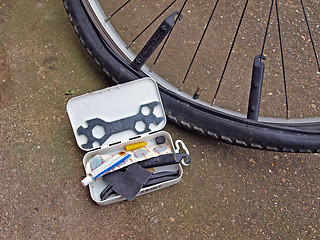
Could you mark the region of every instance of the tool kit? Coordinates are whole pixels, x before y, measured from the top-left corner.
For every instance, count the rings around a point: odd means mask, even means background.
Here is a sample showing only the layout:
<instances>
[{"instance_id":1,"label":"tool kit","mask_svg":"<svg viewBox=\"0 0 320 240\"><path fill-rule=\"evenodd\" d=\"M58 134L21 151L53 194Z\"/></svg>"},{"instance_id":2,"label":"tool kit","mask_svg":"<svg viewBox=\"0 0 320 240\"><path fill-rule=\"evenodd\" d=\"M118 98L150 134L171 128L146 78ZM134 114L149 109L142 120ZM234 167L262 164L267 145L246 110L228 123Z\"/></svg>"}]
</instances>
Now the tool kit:
<instances>
[{"instance_id":1,"label":"tool kit","mask_svg":"<svg viewBox=\"0 0 320 240\"><path fill-rule=\"evenodd\" d=\"M125 200L132 200L137 196L167 187L176 184L181 180L183 173L182 165L188 165L190 161L189 151L181 140L177 140L174 144L170 134L162 130L166 124L166 119L160 96L156 82L150 78L143 78L134 81L104 89L70 99L67 104L67 110L73 131L78 145L82 150L87 151L83 158L83 163L86 175L81 184L89 187L91 198L99 205L106 205Z\"/></svg>"}]
</instances>

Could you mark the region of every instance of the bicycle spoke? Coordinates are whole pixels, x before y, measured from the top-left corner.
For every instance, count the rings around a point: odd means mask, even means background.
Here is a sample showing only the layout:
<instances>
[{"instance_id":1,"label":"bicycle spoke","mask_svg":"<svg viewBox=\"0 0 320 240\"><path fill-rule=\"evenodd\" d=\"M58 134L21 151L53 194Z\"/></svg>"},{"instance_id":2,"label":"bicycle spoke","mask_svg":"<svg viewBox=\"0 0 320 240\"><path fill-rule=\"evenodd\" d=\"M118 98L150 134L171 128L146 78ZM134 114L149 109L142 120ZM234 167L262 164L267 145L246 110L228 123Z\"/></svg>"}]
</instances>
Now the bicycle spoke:
<instances>
[{"instance_id":1,"label":"bicycle spoke","mask_svg":"<svg viewBox=\"0 0 320 240\"><path fill-rule=\"evenodd\" d=\"M107 22L117 13L132 0L127 0L127 2L126 2L114 12L108 16L105 20L105 22Z\"/></svg>"},{"instance_id":2,"label":"bicycle spoke","mask_svg":"<svg viewBox=\"0 0 320 240\"><path fill-rule=\"evenodd\" d=\"M284 85L285 96L286 104L286 118L289 119L289 108L288 104L287 87L286 80L285 67L283 51L282 39L281 34L280 22L279 13L278 4L278 0L275 0L276 10L277 21L278 29L279 41L280 47L281 59L282 65L282 69Z\"/></svg>"},{"instance_id":3,"label":"bicycle spoke","mask_svg":"<svg viewBox=\"0 0 320 240\"><path fill-rule=\"evenodd\" d=\"M175 26L177 21L180 20L181 20L181 15L183 10L185 6L188 1L189 0L185 0L183 4L175 21L174 24L173 28L171 30L165 40L157 56L150 69L151 72L153 67L154 67L158 60L167 42L170 37L173 30Z\"/></svg>"},{"instance_id":4,"label":"bicycle spoke","mask_svg":"<svg viewBox=\"0 0 320 240\"><path fill-rule=\"evenodd\" d=\"M311 41L312 46L318 68L318 74L320 74L320 67L318 58L313 38L309 24L307 16L304 5L303 0L300 1L301 5L304 15L307 27Z\"/></svg>"},{"instance_id":5,"label":"bicycle spoke","mask_svg":"<svg viewBox=\"0 0 320 240\"><path fill-rule=\"evenodd\" d=\"M211 105L213 106L216 100L217 95L221 85L222 81L223 78L229 61L234 45L240 28L242 21L244 17L244 15L246 11L249 0L246 0L246 2L240 18L239 24L238 24L236 32L234 37L233 40L228 56L225 64L224 67L222 74L220 78L219 83L217 88L213 99Z\"/></svg>"},{"instance_id":6,"label":"bicycle spoke","mask_svg":"<svg viewBox=\"0 0 320 240\"><path fill-rule=\"evenodd\" d=\"M175 0L169 4L159 15L155 18L140 32L131 42L127 47L128 48L132 47L131 46L143 33L155 22L172 6L177 0Z\"/></svg>"},{"instance_id":7,"label":"bicycle spoke","mask_svg":"<svg viewBox=\"0 0 320 240\"><path fill-rule=\"evenodd\" d=\"M197 47L190 64L188 68L182 83L181 84L179 88L180 92L181 91L184 84L186 80L190 70L192 66L199 49L205 35L207 31L209 25L211 21L216 8L218 4L219 0L217 0L211 13L210 18L209 16L208 22L202 35Z\"/></svg>"},{"instance_id":8,"label":"bicycle spoke","mask_svg":"<svg viewBox=\"0 0 320 240\"><path fill-rule=\"evenodd\" d=\"M263 56L265 45L268 32L270 24L271 16L273 8L274 2L274 0L272 0L269 12L268 19L266 27L266 29L265 33L262 47L261 52L259 60L260 59L261 62Z\"/></svg>"}]
</instances>

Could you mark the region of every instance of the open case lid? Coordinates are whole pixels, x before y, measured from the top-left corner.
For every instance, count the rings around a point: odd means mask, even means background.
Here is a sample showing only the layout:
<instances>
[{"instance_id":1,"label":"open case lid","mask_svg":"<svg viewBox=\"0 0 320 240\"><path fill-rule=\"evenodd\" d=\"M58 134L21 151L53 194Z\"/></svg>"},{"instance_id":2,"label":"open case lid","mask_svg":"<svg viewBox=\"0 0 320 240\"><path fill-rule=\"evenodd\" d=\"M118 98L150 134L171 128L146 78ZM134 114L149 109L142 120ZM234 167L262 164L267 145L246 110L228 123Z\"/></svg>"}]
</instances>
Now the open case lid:
<instances>
[{"instance_id":1,"label":"open case lid","mask_svg":"<svg viewBox=\"0 0 320 240\"><path fill-rule=\"evenodd\" d=\"M70 99L67 104L67 110L74 134L78 145L82 150L89 151L104 146L113 145L136 137L145 134L161 130L165 126L166 122L165 114L156 82L150 78L141 79L118 85L80 96Z\"/></svg>"}]
</instances>

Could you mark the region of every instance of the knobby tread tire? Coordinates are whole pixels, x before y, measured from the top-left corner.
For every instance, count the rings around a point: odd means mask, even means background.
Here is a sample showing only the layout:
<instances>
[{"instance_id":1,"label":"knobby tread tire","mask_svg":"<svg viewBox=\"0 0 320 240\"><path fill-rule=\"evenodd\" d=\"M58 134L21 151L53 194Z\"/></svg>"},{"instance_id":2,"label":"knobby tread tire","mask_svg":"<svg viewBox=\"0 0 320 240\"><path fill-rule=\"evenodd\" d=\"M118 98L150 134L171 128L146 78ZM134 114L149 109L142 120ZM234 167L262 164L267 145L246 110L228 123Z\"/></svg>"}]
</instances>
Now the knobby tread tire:
<instances>
[{"instance_id":1,"label":"knobby tread tire","mask_svg":"<svg viewBox=\"0 0 320 240\"><path fill-rule=\"evenodd\" d=\"M240 146L266 150L290 152L320 152L320 135L319 131L303 130L281 125L271 124L256 122L219 112L213 109L199 104L195 101L188 100L159 85L160 93L166 113L168 119L186 129L191 130L200 134L209 136L217 140ZM101 37L91 21L80 0L63 0L64 6L68 14L71 23L82 44L93 59L103 70L106 74L112 78L115 83L122 83L141 78L146 76L143 72L132 69L129 63L125 62L114 53Z\"/></svg>"}]
</instances>

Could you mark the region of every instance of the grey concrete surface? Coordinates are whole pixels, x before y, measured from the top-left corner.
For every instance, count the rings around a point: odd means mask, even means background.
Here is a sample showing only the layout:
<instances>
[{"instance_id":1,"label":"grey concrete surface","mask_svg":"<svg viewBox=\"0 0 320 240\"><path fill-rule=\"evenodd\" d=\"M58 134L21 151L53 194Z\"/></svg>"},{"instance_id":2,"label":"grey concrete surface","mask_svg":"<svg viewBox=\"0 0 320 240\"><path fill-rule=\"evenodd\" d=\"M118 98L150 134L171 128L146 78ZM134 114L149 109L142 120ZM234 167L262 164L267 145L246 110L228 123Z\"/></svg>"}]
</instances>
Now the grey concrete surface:
<instances>
[{"instance_id":1,"label":"grey concrete surface","mask_svg":"<svg viewBox=\"0 0 320 240\"><path fill-rule=\"evenodd\" d=\"M111 83L89 57L74 32L65 12L61 1L47 0L1 0L0 5L0 134L1 138L0 145L0 239L320 239L320 222L319 205L320 201L319 154L293 154L270 152L240 148L217 142L202 136L198 136L170 124L166 125L165 130L171 133L174 140L183 139L191 151L192 164L185 169L185 174L181 182L174 186L139 197L130 202L123 202L104 207L98 206L91 200L88 189L81 186L80 181L85 176L82 164L83 152L76 145L65 107L67 102L73 96L65 95L66 90L75 90L74 96L79 95L106 87Z\"/></svg>"}]
</instances>

